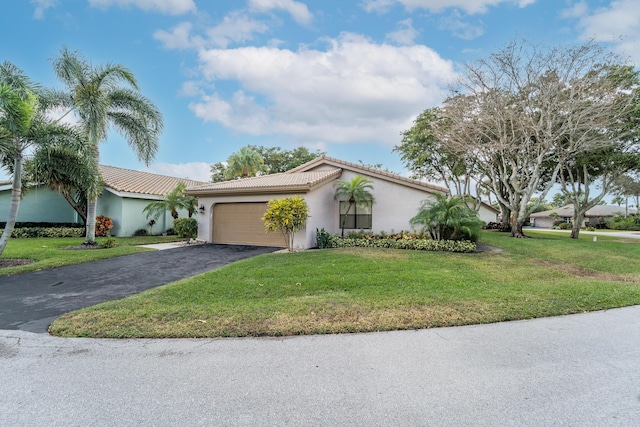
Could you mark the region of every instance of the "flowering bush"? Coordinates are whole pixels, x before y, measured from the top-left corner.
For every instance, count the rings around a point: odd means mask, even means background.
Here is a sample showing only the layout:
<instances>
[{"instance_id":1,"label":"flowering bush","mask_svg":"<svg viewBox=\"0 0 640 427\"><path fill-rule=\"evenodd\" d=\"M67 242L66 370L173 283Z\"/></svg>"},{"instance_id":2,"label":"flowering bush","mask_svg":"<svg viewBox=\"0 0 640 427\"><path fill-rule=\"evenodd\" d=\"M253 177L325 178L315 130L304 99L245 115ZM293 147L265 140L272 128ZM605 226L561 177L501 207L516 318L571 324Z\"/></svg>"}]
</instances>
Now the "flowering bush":
<instances>
[{"instance_id":1,"label":"flowering bush","mask_svg":"<svg viewBox=\"0 0 640 427\"><path fill-rule=\"evenodd\" d=\"M103 215L96 216L95 236L102 237L108 236L110 231L113 226L113 222L111 218Z\"/></svg>"}]
</instances>

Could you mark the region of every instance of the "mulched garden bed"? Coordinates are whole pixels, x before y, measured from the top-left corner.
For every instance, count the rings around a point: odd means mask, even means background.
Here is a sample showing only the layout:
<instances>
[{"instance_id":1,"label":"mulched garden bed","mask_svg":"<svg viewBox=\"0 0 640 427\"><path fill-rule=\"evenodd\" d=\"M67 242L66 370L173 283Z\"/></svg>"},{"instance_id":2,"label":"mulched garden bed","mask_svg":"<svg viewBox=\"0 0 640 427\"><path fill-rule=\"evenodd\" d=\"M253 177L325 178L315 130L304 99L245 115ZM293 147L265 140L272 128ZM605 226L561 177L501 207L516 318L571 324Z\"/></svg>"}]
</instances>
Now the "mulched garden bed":
<instances>
[{"instance_id":1,"label":"mulched garden bed","mask_svg":"<svg viewBox=\"0 0 640 427\"><path fill-rule=\"evenodd\" d=\"M0 259L0 268L3 268L17 266L29 264L35 262L34 260L30 259Z\"/></svg>"}]
</instances>

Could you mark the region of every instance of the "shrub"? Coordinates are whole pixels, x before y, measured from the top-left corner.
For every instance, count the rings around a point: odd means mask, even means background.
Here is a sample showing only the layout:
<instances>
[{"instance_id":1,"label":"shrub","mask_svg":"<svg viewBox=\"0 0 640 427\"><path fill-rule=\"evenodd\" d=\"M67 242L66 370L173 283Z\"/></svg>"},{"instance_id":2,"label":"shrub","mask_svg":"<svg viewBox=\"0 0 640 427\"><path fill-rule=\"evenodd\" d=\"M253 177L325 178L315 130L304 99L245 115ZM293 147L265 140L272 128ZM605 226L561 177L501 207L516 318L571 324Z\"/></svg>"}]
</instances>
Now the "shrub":
<instances>
[{"instance_id":1,"label":"shrub","mask_svg":"<svg viewBox=\"0 0 640 427\"><path fill-rule=\"evenodd\" d=\"M571 230L573 226L571 223L565 222L561 222L557 227L558 229L563 230Z\"/></svg>"},{"instance_id":2,"label":"shrub","mask_svg":"<svg viewBox=\"0 0 640 427\"><path fill-rule=\"evenodd\" d=\"M21 228L14 228L12 234L12 238L34 238L49 237L53 238L70 237L82 237L84 233L84 228L56 228L34 227L23 227ZM0 230L0 234L1 236L4 230Z\"/></svg>"},{"instance_id":3,"label":"shrub","mask_svg":"<svg viewBox=\"0 0 640 427\"><path fill-rule=\"evenodd\" d=\"M345 238L334 235L328 235L330 236L327 248L362 247L399 249L413 250L432 251L462 252L467 253L475 251L477 247L476 243L470 241L456 240L438 240L416 239L388 239Z\"/></svg>"},{"instance_id":4,"label":"shrub","mask_svg":"<svg viewBox=\"0 0 640 427\"><path fill-rule=\"evenodd\" d=\"M331 234L329 233L323 228L319 230L316 227L316 243L318 248L320 249L329 248L331 243Z\"/></svg>"},{"instance_id":5,"label":"shrub","mask_svg":"<svg viewBox=\"0 0 640 427\"><path fill-rule=\"evenodd\" d=\"M293 248L294 233L305 227L309 214L309 209L304 199L300 196L270 200L266 211L262 218L266 231L273 232L280 232L282 235L290 252Z\"/></svg>"},{"instance_id":6,"label":"shrub","mask_svg":"<svg viewBox=\"0 0 640 427\"><path fill-rule=\"evenodd\" d=\"M109 248L113 248L117 246L117 243L114 237L109 237L99 242L99 246L102 248L106 249Z\"/></svg>"},{"instance_id":7,"label":"shrub","mask_svg":"<svg viewBox=\"0 0 640 427\"><path fill-rule=\"evenodd\" d=\"M113 226L113 222L111 218L103 215L96 216L95 236L99 237L103 237L108 236L110 231Z\"/></svg>"},{"instance_id":8,"label":"shrub","mask_svg":"<svg viewBox=\"0 0 640 427\"><path fill-rule=\"evenodd\" d=\"M135 236L147 236L149 234L146 229L138 229L132 234Z\"/></svg>"},{"instance_id":9,"label":"shrub","mask_svg":"<svg viewBox=\"0 0 640 427\"><path fill-rule=\"evenodd\" d=\"M177 234L174 228L170 228L166 230L165 233L168 236L172 236Z\"/></svg>"},{"instance_id":10,"label":"shrub","mask_svg":"<svg viewBox=\"0 0 640 427\"><path fill-rule=\"evenodd\" d=\"M188 238L195 238L197 235L198 226L196 218L178 218L174 220L173 226L179 237Z\"/></svg>"}]
</instances>

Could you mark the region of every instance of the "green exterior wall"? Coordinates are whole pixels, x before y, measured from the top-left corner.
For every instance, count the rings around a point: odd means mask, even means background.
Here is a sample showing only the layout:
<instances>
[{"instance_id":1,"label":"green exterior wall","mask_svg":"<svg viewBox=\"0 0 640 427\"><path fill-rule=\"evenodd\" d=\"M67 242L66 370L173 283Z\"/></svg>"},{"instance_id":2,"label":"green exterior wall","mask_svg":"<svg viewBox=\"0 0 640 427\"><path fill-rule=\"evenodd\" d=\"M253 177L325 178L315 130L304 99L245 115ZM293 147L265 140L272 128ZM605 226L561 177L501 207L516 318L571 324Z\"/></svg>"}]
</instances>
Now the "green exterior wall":
<instances>
[{"instance_id":1,"label":"green exterior wall","mask_svg":"<svg viewBox=\"0 0 640 427\"><path fill-rule=\"evenodd\" d=\"M142 210L155 199L144 199L132 197L123 197L105 189L99 197L97 204L97 215L105 215L112 219L114 225L110 234L118 237L131 236L139 229L144 229L155 234L164 232L173 227L173 218L168 211L157 219L151 230L148 224L150 220ZM82 220L61 195L44 187L37 187L27 192L21 201L18 213L17 222L82 222ZM11 197L11 190L0 190L0 221L6 221L10 207ZM187 217L187 211L179 211L179 217Z\"/></svg>"},{"instance_id":2,"label":"green exterior wall","mask_svg":"<svg viewBox=\"0 0 640 427\"><path fill-rule=\"evenodd\" d=\"M23 193L24 196L20 203L18 211L17 222L57 222L66 223L83 222L77 214L64 198L63 196L43 186L39 186L30 189ZM11 189L0 191L0 221L5 222L8 216L11 203Z\"/></svg>"}]
</instances>

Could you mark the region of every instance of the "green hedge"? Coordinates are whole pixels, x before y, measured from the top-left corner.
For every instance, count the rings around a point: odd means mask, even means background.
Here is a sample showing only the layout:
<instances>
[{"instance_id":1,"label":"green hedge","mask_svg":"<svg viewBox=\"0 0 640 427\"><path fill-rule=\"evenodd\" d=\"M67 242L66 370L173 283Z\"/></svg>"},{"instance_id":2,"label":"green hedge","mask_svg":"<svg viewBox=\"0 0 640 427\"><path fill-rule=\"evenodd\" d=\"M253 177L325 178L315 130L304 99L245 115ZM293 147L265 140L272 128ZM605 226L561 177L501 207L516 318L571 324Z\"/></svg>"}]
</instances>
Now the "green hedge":
<instances>
[{"instance_id":1,"label":"green hedge","mask_svg":"<svg viewBox=\"0 0 640 427\"><path fill-rule=\"evenodd\" d=\"M359 247L385 248L415 250L457 252L468 253L476 250L477 246L474 242L468 241L437 240L415 239L410 240L380 239L342 238L332 235L325 247L330 248Z\"/></svg>"},{"instance_id":2,"label":"green hedge","mask_svg":"<svg viewBox=\"0 0 640 427\"><path fill-rule=\"evenodd\" d=\"M11 237L14 238L34 238L49 237L53 238L68 237L82 237L84 234L84 228L58 227L60 228L32 227L24 227L20 228L14 228ZM0 234L1 236L4 230L0 230Z\"/></svg>"},{"instance_id":3,"label":"green hedge","mask_svg":"<svg viewBox=\"0 0 640 427\"><path fill-rule=\"evenodd\" d=\"M84 230L85 226L82 222L78 223L74 222L70 223L66 222L64 223L50 222L16 222L14 228L75 228L79 228ZM7 223L3 221L4 222L0 222L0 229L4 229Z\"/></svg>"}]
</instances>

